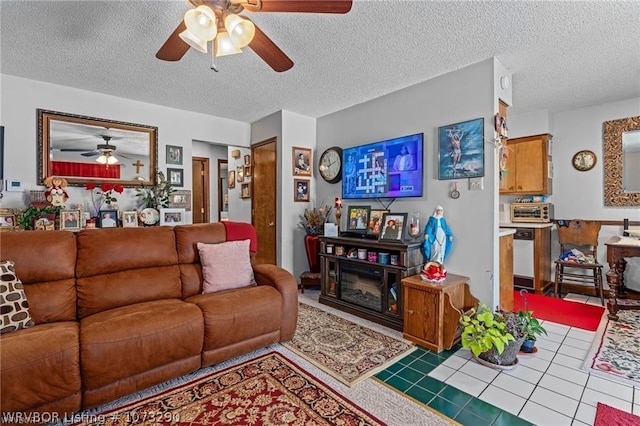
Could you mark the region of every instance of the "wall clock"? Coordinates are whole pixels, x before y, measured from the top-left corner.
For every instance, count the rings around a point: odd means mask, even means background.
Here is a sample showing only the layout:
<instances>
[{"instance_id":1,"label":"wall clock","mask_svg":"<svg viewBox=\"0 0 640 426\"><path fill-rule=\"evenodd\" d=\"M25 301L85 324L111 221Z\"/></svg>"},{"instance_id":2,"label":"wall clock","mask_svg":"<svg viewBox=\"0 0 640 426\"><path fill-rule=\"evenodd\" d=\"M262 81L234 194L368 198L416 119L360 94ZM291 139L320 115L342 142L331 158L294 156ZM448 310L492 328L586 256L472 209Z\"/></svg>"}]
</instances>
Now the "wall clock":
<instances>
[{"instance_id":1,"label":"wall clock","mask_svg":"<svg viewBox=\"0 0 640 426\"><path fill-rule=\"evenodd\" d=\"M596 164L597 159L595 153L589 150L581 150L574 155L572 159L572 164L575 169L579 171L587 171L592 169Z\"/></svg>"},{"instance_id":2,"label":"wall clock","mask_svg":"<svg viewBox=\"0 0 640 426\"><path fill-rule=\"evenodd\" d=\"M329 183L338 183L342 178L342 148L338 147L331 147L323 152L320 157L318 170L322 178Z\"/></svg>"}]
</instances>

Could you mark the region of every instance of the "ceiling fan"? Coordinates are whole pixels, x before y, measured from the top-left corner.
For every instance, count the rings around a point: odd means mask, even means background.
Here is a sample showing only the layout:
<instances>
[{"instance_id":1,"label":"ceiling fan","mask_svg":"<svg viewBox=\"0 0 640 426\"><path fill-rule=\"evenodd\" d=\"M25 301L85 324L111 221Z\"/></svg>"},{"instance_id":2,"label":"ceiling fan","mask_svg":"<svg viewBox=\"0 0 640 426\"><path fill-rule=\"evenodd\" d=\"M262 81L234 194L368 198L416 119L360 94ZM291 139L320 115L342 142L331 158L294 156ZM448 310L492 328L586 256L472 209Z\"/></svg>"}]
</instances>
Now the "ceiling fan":
<instances>
[{"instance_id":1,"label":"ceiling fan","mask_svg":"<svg viewBox=\"0 0 640 426\"><path fill-rule=\"evenodd\" d=\"M292 68L293 62L277 45L248 18L238 15L245 9L251 12L287 12L344 14L350 11L353 0L187 0L195 7L186 12L185 17L156 54L157 59L169 61L179 61L190 47L207 54L207 43L211 41L214 56L221 56L241 52L241 48L247 46L277 72L282 72ZM218 70L212 62L212 69Z\"/></svg>"},{"instance_id":2,"label":"ceiling fan","mask_svg":"<svg viewBox=\"0 0 640 426\"><path fill-rule=\"evenodd\" d=\"M82 152L80 155L88 157L98 156L96 162L109 165L117 163L119 159L114 154L117 148L116 146L109 143L113 137L106 135L99 135L106 142L103 144L98 144L95 150L86 151L86 149L80 148L61 148L60 151L65 152ZM121 157L126 158L131 158L121 154L117 154Z\"/></svg>"}]
</instances>

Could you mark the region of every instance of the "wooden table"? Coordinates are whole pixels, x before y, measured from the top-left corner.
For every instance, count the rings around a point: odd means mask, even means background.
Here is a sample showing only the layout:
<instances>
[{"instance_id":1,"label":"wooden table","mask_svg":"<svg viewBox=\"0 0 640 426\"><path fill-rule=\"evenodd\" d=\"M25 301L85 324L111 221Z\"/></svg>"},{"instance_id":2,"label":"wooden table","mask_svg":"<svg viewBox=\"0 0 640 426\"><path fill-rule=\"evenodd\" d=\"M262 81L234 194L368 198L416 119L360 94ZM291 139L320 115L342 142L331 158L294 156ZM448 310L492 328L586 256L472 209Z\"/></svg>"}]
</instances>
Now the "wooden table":
<instances>
[{"instance_id":1,"label":"wooden table","mask_svg":"<svg viewBox=\"0 0 640 426\"><path fill-rule=\"evenodd\" d=\"M608 318L617 321L618 317L617 312L620 310L640 310L640 300L620 299L626 295L626 288L624 282L624 273L627 262L623 259L626 257L640 257L640 241L627 237L623 237L613 236L605 244L607 248L607 261L610 268L606 275L607 282L609 286L609 299L607 305L609 311Z\"/></svg>"}]
</instances>

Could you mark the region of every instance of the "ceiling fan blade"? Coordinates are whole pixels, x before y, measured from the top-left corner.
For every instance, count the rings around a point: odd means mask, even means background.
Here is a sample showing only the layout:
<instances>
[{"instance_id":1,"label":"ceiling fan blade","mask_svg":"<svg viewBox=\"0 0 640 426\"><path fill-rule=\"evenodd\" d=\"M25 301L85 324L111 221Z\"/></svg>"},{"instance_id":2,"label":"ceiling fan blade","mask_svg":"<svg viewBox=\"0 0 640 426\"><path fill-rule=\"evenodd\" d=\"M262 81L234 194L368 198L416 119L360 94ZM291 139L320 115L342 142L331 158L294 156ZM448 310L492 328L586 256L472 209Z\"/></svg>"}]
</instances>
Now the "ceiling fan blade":
<instances>
[{"instance_id":1,"label":"ceiling fan blade","mask_svg":"<svg viewBox=\"0 0 640 426\"><path fill-rule=\"evenodd\" d=\"M87 148L62 148L58 150L62 152L86 152L87 150Z\"/></svg>"},{"instance_id":2,"label":"ceiling fan blade","mask_svg":"<svg viewBox=\"0 0 640 426\"><path fill-rule=\"evenodd\" d=\"M85 152L81 154L80 155L89 157L94 156L101 154L101 152L96 150L96 151Z\"/></svg>"},{"instance_id":3,"label":"ceiling fan blade","mask_svg":"<svg viewBox=\"0 0 640 426\"><path fill-rule=\"evenodd\" d=\"M185 30L186 26L182 19L179 25L169 37L160 49L156 54L156 58L167 61L177 61L181 59L188 50L191 47L183 41L178 35Z\"/></svg>"},{"instance_id":4,"label":"ceiling fan blade","mask_svg":"<svg viewBox=\"0 0 640 426\"><path fill-rule=\"evenodd\" d=\"M119 154L118 152L117 157L127 158L125 159L131 159L131 157L125 155L120 153Z\"/></svg>"},{"instance_id":5,"label":"ceiling fan blade","mask_svg":"<svg viewBox=\"0 0 640 426\"><path fill-rule=\"evenodd\" d=\"M283 72L293 67L293 63L281 49L263 32L256 26L255 29L255 36L248 46L261 58L277 72Z\"/></svg>"},{"instance_id":6,"label":"ceiling fan blade","mask_svg":"<svg viewBox=\"0 0 640 426\"><path fill-rule=\"evenodd\" d=\"M329 13L344 14L350 11L352 6L352 0L256 0L248 0L247 3L242 3L243 7L252 12L291 12L314 13Z\"/></svg>"}]
</instances>

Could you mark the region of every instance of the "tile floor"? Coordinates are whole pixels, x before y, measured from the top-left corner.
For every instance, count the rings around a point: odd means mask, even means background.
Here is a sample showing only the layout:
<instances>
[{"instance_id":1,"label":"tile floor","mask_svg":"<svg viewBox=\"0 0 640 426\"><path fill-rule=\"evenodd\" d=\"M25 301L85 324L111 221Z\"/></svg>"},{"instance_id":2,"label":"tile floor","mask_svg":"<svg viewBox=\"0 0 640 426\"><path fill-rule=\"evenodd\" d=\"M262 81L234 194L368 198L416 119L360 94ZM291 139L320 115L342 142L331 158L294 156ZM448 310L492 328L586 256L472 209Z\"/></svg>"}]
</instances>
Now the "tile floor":
<instances>
[{"instance_id":1,"label":"tile floor","mask_svg":"<svg viewBox=\"0 0 640 426\"><path fill-rule=\"evenodd\" d=\"M581 426L593 424L598 401L628 412L640 414L640 387L634 387L607 380L583 371L581 367L596 333L547 321L542 323L549 334L537 339L538 352L534 355L519 356L519 366L513 370L499 371L481 365L473 360L469 350L457 346L439 354L420 348L397 363L376 375L377 379L434 409L465 425L475 426L486 425L530 425L552 426L571 425ZM600 305L599 299L578 295L568 295L566 299Z\"/></svg>"}]
</instances>

